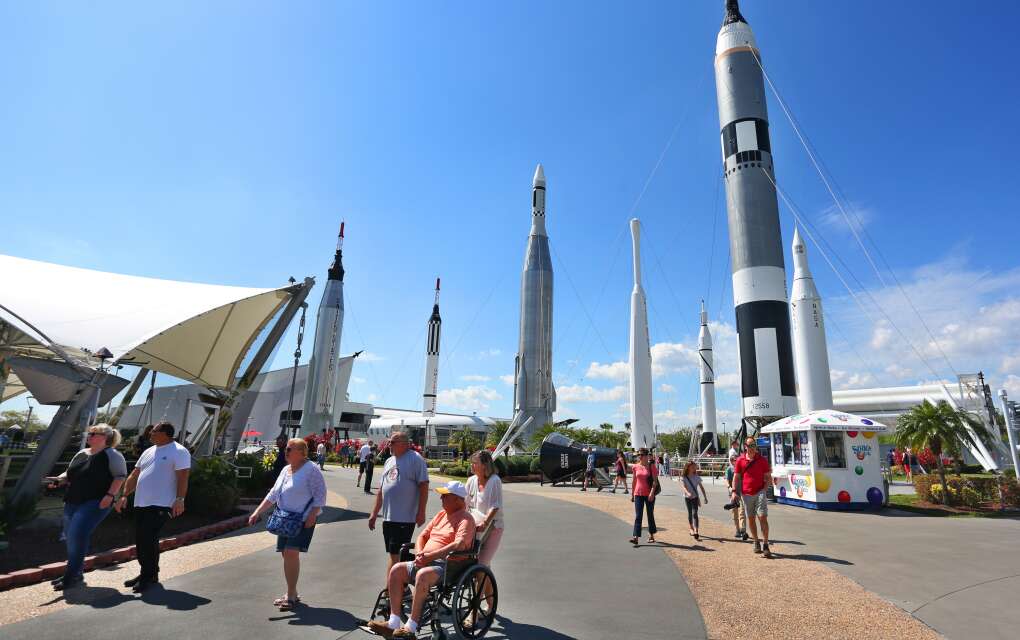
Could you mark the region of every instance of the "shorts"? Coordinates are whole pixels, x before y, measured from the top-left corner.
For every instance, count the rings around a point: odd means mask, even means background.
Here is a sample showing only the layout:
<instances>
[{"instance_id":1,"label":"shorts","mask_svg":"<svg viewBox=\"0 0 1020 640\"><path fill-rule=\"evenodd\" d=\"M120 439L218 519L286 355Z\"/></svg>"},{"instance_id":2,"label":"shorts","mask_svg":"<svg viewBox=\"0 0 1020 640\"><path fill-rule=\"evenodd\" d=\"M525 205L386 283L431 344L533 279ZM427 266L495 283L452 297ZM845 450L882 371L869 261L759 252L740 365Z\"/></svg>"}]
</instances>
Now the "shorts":
<instances>
[{"instance_id":1,"label":"shorts","mask_svg":"<svg viewBox=\"0 0 1020 640\"><path fill-rule=\"evenodd\" d=\"M399 554L402 546L411 542L416 524L414 523L408 523L384 521L382 527L384 539L384 544L387 552L394 555Z\"/></svg>"},{"instance_id":2,"label":"shorts","mask_svg":"<svg viewBox=\"0 0 1020 640\"><path fill-rule=\"evenodd\" d=\"M482 565L489 566L498 549L504 530L500 528L493 527L485 541L480 548L478 556L478 563Z\"/></svg>"},{"instance_id":3,"label":"shorts","mask_svg":"<svg viewBox=\"0 0 1020 640\"><path fill-rule=\"evenodd\" d=\"M765 489L763 489L756 494L752 495L742 495L741 498L746 517L758 516L762 517L767 516L767 498Z\"/></svg>"},{"instance_id":4,"label":"shorts","mask_svg":"<svg viewBox=\"0 0 1020 640\"><path fill-rule=\"evenodd\" d=\"M366 464L364 461L360 461L359 466L359 474L363 474L365 472Z\"/></svg>"},{"instance_id":5,"label":"shorts","mask_svg":"<svg viewBox=\"0 0 1020 640\"><path fill-rule=\"evenodd\" d=\"M313 535L315 526L308 528L302 528L300 533L292 538L277 535L277 552L282 552L286 549L295 549L301 552L307 552Z\"/></svg>"},{"instance_id":6,"label":"shorts","mask_svg":"<svg viewBox=\"0 0 1020 640\"><path fill-rule=\"evenodd\" d=\"M594 470L590 470L585 472L586 477L591 479L595 479L596 475Z\"/></svg>"},{"instance_id":7,"label":"shorts","mask_svg":"<svg viewBox=\"0 0 1020 640\"><path fill-rule=\"evenodd\" d=\"M420 569L431 567L437 567L438 581L442 581L445 574L446 566L446 560L438 559L433 561L424 567L416 567L414 561L409 561L404 563L408 572L408 582L412 584L416 581L417 574Z\"/></svg>"}]
</instances>

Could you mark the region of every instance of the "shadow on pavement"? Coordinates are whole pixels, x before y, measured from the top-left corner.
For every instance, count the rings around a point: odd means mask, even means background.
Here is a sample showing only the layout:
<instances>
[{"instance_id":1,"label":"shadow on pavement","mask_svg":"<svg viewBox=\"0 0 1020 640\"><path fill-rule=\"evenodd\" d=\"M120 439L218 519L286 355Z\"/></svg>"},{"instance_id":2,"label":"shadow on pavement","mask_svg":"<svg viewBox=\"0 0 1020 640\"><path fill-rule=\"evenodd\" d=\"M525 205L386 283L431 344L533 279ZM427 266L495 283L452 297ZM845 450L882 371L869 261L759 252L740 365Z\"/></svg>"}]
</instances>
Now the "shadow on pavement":
<instances>
[{"instance_id":1,"label":"shadow on pavement","mask_svg":"<svg viewBox=\"0 0 1020 640\"><path fill-rule=\"evenodd\" d=\"M319 523L328 523L367 519L370 515L366 512L355 511L348 509L344 509L336 507L325 506L319 519Z\"/></svg>"},{"instance_id":2,"label":"shadow on pavement","mask_svg":"<svg viewBox=\"0 0 1020 640\"><path fill-rule=\"evenodd\" d=\"M137 599L133 596L127 595L114 588L104 587L85 587L75 588L64 591L62 597L58 597L42 606L54 603L62 599L69 604L79 604L98 609L107 609Z\"/></svg>"},{"instance_id":3,"label":"shadow on pavement","mask_svg":"<svg viewBox=\"0 0 1020 640\"><path fill-rule=\"evenodd\" d=\"M181 611L193 611L199 607L212 603L210 599L179 590L166 589L160 584L156 584L142 593L141 600L148 604L165 606L168 610Z\"/></svg>"},{"instance_id":4,"label":"shadow on pavement","mask_svg":"<svg viewBox=\"0 0 1020 640\"><path fill-rule=\"evenodd\" d=\"M289 612L280 612L289 614L267 618L271 622L284 622L290 625L299 626L316 626L331 629L338 632L354 631L363 621L346 611L334 608L314 607L303 604L299 605Z\"/></svg>"},{"instance_id":5,"label":"shadow on pavement","mask_svg":"<svg viewBox=\"0 0 1020 640\"><path fill-rule=\"evenodd\" d=\"M578 640L578 639L541 626L516 623L510 619L496 614L497 624L492 627L486 637L495 640L518 640L522 639L533 640Z\"/></svg>"},{"instance_id":6,"label":"shadow on pavement","mask_svg":"<svg viewBox=\"0 0 1020 640\"><path fill-rule=\"evenodd\" d=\"M773 556L778 559L788 559L803 560L828 563L846 566L853 566L854 563L846 560L815 554L783 554L774 552Z\"/></svg>"}]
</instances>

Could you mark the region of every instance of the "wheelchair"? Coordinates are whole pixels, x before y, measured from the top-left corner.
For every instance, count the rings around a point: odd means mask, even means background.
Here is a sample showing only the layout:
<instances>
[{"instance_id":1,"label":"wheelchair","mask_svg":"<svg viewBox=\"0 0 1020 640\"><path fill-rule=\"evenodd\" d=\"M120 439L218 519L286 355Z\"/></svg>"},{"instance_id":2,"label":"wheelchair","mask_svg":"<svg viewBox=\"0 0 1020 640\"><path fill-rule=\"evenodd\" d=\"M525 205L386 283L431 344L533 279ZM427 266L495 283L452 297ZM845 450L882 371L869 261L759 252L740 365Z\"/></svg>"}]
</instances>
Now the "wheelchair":
<instances>
[{"instance_id":1,"label":"wheelchair","mask_svg":"<svg viewBox=\"0 0 1020 640\"><path fill-rule=\"evenodd\" d=\"M492 528L491 524L486 530L476 537L472 549L449 554L443 580L431 587L423 607L419 625L418 638L436 640L475 640L484 637L495 621L498 598L498 590L494 575L488 567L478 563L478 556L481 545ZM377 597L370 619L385 621L389 619L391 609L388 588L384 587ZM405 589L401 605L401 617L405 619L411 610L414 584L408 584ZM401 547L400 562L414 560L413 544L406 544ZM484 596L485 587L491 587L491 596Z\"/></svg>"}]
</instances>

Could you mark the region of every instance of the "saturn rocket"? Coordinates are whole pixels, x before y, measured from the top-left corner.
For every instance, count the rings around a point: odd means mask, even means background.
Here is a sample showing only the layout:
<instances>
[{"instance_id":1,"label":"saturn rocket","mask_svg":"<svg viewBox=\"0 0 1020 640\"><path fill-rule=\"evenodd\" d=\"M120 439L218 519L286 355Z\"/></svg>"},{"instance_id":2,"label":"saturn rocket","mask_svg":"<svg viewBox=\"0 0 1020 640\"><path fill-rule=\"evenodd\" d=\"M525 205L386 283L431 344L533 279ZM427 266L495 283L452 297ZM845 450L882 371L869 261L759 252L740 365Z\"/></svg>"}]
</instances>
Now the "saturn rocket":
<instances>
[{"instance_id":1,"label":"saturn rocket","mask_svg":"<svg viewBox=\"0 0 1020 640\"><path fill-rule=\"evenodd\" d=\"M783 252L774 177L764 85L755 38L739 9L737 0L728 0L723 24L717 39L715 69L727 203L732 275L741 378L742 411L744 416L786 416L797 412L797 403Z\"/></svg>"},{"instance_id":2,"label":"saturn rocket","mask_svg":"<svg viewBox=\"0 0 1020 640\"><path fill-rule=\"evenodd\" d=\"M432 313L428 321L428 325L426 349L426 368L425 372L422 416L427 417L435 416L436 406L441 325L442 321L440 316L439 307L440 279L436 278L434 303Z\"/></svg>"},{"instance_id":3,"label":"saturn rocket","mask_svg":"<svg viewBox=\"0 0 1020 640\"><path fill-rule=\"evenodd\" d=\"M515 419L520 425L530 417L534 419L522 436L526 442L534 431L551 422L557 405L552 376L553 271L545 225L546 182L543 167L539 163L534 174L532 196L532 223L526 251L522 276L519 347L515 362L515 380L514 399Z\"/></svg>"},{"instance_id":4,"label":"saturn rocket","mask_svg":"<svg viewBox=\"0 0 1020 640\"><path fill-rule=\"evenodd\" d=\"M317 314L315 337L312 354L308 367L301 423L301 435L320 434L322 429L335 427L336 402L342 403L343 398L335 398L338 375L339 353L344 315L342 249L345 223L341 223L334 259L328 270L328 276Z\"/></svg>"},{"instance_id":5,"label":"saturn rocket","mask_svg":"<svg viewBox=\"0 0 1020 640\"><path fill-rule=\"evenodd\" d=\"M716 416L715 379L712 340L708 324L708 317L702 300L700 315L700 325L698 348L700 371L700 394L702 413L703 437L698 451L703 451L710 444L712 449L718 450Z\"/></svg>"},{"instance_id":6,"label":"saturn rocket","mask_svg":"<svg viewBox=\"0 0 1020 640\"><path fill-rule=\"evenodd\" d=\"M808 263L806 248L796 228L792 246L794 265L794 276L791 295L790 307L799 410L804 413L816 410L833 408L833 401L822 306Z\"/></svg>"},{"instance_id":7,"label":"saturn rocket","mask_svg":"<svg viewBox=\"0 0 1020 640\"><path fill-rule=\"evenodd\" d=\"M636 448L651 448L655 446L655 435L653 417L650 345L645 294L641 282L640 239L640 224L637 218L630 220L633 251L633 270L634 282L631 297L631 305L629 353L630 375L629 393L630 407L631 447Z\"/></svg>"}]
</instances>

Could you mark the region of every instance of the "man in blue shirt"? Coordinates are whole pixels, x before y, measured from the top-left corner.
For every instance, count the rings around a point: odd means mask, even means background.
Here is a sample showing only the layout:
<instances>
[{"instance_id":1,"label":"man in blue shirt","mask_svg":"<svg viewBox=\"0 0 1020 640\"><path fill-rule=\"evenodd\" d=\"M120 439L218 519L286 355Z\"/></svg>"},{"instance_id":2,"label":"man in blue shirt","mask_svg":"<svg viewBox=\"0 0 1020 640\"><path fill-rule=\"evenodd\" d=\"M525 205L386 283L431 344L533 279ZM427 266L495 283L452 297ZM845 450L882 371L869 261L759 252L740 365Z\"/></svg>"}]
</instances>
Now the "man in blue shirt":
<instances>
[{"instance_id":1,"label":"man in blue shirt","mask_svg":"<svg viewBox=\"0 0 1020 640\"><path fill-rule=\"evenodd\" d=\"M411 542L415 527L425 524L429 482L427 464L418 453L410 449L410 441L406 433L397 432L391 435L389 444L392 455L387 459L382 472L381 489L376 495L376 501L368 522L370 530L374 530L378 515L382 511L384 543L389 556L387 572L398 561L401 546Z\"/></svg>"},{"instance_id":2,"label":"man in blue shirt","mask_svg":"<svg viewBox=\"0 0 1020 640\"><path fill-rule=\"evenodd\" d=\"M587 450L588 452L586 460L586 465L584 478L581 491L586 491L589 483L597 487L597 491L601 491L602 487L597 480L595 470L596 458L594 446L590 446Z\"/></svg>"}]
</instances>

